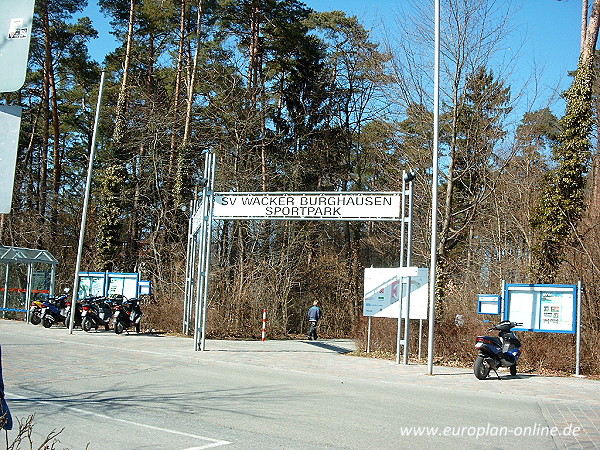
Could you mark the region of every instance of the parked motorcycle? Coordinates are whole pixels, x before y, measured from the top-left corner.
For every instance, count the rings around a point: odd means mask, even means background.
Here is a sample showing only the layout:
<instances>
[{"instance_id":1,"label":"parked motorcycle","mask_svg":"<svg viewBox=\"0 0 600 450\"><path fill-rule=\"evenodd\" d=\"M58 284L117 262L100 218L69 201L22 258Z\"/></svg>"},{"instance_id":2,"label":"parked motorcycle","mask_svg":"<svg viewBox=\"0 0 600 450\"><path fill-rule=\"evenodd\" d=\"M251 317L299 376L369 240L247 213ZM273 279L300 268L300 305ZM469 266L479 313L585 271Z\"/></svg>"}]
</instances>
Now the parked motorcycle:
<instances>
[{"instance_id":1,"label":"parked motorcycle","mask_svg":"<svg viewBox=\"0 0 600 450\"><path fill-rule=\"evenodd\" d=\"M523 324L507 321L502 321L487 331L498 331L498 337L492 336L477 336L475 346L479 352L474 363L474 373L477 378L481 380L488 378L490 370L494 370L498 377L497 368L502 367L508 367L512 376L516 376L518 359L521 353L521 342L511 329Z\"/></svg>"},{"instance_id":2,"label":"parked motorcycle","mask_svg":"<svg viewBox=\"0 0 600 450\"><path fill-rule=\"evenodd\" d=\"M82 301L82 312L81 327L85 332L89 332L93 328L97 330L101 325L106 331L110 330L109 325L113 313L111 300L105 297L88 297Z\"/></svg>"},{"instance_id":3,"label":"parked motorcycle","mask_svg":"<svg viewBox=\"0 0 600 450\"><path fill-rule=\"evenodd\" d=\"M131 299L122 298L122 302L113 302L113 314L112 318L113 322L113 327L116 334L121 334L125 330L133 326L136 332L140 333L140 323L142 315L140 307L140 300L136 298L129 298Z\"/></svg>"},{"instance_id":4,"label":"parked motorcycle","mask_svg":"<svg viewBox=\"0 0 600 450\"><path fill-rule=\"evenodd\" d=\"M41 313L43 306L43 301L39 300L35 300L31 302L31 303L29 311L29 322L34 325L37 325L41 323Z\"/></svg>"},{"instance_id":5,"label":"parked motorcycle","mask_svg":"<svg viewBox=\"0 0 600 450\"><path fill-rule=\"evenodd\" d=\"M80 301L76 301L76 305L74 323L74 327L81 327L82 309L82 305ZM71 301L67 301L65 311L65 326L69 327L70 325L71 303Z\"/></svg>"},{"instance_id":6,"label":"parked motorcycle","mask_svg":"<svg viewBox=\"0 0 600 450\"><path fill-rule=\"evenodd\" d=\"M41 323L46 328L50 328L54 323L61 322L65 322L67 295L65 294L54 298L50 298L47 300L42 302L42 308L40 314Z\"/></svg>"}]
</instances>

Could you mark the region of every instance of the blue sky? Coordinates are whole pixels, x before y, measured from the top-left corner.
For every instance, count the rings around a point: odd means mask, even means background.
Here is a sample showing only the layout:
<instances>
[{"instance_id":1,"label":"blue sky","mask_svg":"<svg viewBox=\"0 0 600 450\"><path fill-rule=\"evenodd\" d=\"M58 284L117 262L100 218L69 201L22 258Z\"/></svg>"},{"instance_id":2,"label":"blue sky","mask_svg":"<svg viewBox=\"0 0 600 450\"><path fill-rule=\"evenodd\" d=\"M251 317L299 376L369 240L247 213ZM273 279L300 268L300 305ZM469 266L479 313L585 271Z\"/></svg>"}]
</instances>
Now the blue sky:
<instances>
[{"instance_id":1,"label":"blue sky","mask_svg":"<svg viewBox=\"0 0 600 450\"><path fill-rule=\"evenodd\" d=\"M567 74L576 67L579 54L581 11L581 0L517 0L518 10L511 24L514 30L509 41L513 41L516 47L523 43L515 64L516 70L512 80L513 86L522 82L536 71L540 78L541 98L542 103L554 94L558 86L559 92L566 89L571 81ZM318 11L341 10L350 15L356 15L367 28L373 28L377 37L377 30L383 21L388 31L393 33L395 20L401 6L408 0L380 0L376 1L346 0L304 0L307 5ZM95 0L88 0L89 5L85 11L92 19L100 37L90 44L90 51L93 58L101 62L106 54L114 49L114 40L110 34L109 20L100 14ZM554 104L555 112L561 114L562 102ZM433 9L433 1L429 0L431 4ZM540 108L546 105L538 104Z\"/></svg>"}]
</instances>

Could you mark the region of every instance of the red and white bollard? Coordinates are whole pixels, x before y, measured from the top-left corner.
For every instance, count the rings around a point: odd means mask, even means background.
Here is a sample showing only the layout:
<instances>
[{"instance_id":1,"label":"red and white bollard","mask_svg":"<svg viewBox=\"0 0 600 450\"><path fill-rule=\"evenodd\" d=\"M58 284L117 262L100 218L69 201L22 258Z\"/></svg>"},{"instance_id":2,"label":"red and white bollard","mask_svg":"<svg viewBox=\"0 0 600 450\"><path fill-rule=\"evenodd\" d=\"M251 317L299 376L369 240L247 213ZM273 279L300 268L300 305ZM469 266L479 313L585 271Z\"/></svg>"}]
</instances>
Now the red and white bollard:
<instances>
[{"instance_id":1,"label":"red and white bollard","mask_svg":"<svg viewBox=\"0 0 600 450\"><path fill-rule=\"evenodd\" d=\"M266 341L265 340L266 332L266 323L267 319L266 318L266 314L267 310L263 308L262 330L262 342Z\"/></svg>"}]
</instances>

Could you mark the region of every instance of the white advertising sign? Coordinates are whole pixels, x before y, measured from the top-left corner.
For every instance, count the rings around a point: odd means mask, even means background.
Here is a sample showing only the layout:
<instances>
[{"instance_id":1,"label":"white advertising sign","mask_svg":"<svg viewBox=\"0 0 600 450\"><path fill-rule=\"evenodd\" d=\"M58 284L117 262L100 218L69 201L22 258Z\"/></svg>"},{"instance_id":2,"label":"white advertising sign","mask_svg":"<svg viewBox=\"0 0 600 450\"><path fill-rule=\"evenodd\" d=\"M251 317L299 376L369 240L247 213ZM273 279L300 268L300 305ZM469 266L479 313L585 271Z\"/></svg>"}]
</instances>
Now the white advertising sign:
<instances>
[{"instance_id":1,"label":"white advertising sign","mask_svg":"<svg viewBox=\"0 0 600 450\"><path fill-rule=\"evenodd\" d=\"M408 277L410 277L410 319L427 319L428 295L428 268L409 267L407 268L365 268L363 316L398 318L400 304L399 300L401 288L403 293L402 304L402 317L406 319L407 299L407 287Z\"/></svg>"},{"instance_id":2,"label":"white advertising sign","mask_svg":"<svg viewBox=\"0 0 600 450\"><path fill-rule=\"evenodd\" d=\"M400 220L401 193L349 192L325 192L295 193L261 192L256 193L246 192L237 192L233 193L214 193L213 215L214 219L257 219L280 220Z\"/></svg>"}]
</instances>

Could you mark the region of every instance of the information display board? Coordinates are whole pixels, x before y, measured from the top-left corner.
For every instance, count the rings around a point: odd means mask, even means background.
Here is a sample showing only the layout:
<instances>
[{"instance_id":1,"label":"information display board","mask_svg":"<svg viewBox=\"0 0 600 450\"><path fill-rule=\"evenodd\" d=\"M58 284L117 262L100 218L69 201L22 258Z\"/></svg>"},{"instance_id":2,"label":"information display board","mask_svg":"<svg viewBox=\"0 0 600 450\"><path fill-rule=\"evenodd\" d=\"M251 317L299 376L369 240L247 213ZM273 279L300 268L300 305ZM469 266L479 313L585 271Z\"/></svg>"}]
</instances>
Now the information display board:
<instances>
[{"instance_id":1,"label":"information display board","mask_svg":"<svg viewBox=\"0 0 600 450\"><path fill-rule=\"evenodd\" d=\"M80 272L79 279L78 298L81 299L90 296L124 295L127 298L136 298L140 295L151 295L151 281L139 281L139 273L120 273L98 272Z\"/></svg>"},{"instance_id":2,"label":"information display board","mask_svg":"<svg viewBox=\"0 0 600 450\"><path fill-rule=\"evenodd\" d=\"M152 293L152 286L151 281L145 280L140 280L138 284L139 288L139 289L138 295L151 295Z\"/></svg>"},{"instance_id":3,"label":"information display board","mask_svg":"<svg viewBox=\"0 0 600 450\"><path fill-rule=\"evenodd\" d=\"M77 298L82 299L89 296L101 296L105 295L106 276L106 272L80 272L79 277L78 294Z\"/></svg>"},{"instance_id":4,"label":"information display board","mask_svg":"<svg viewBox=\"0 0 600 450\"><path fill-rule=\"evenodd\" d=\"M429 271L427 268L405 267L403 268L366 268L364 282L363 315L367 317L379 317L398 318L399 314L401 283L403 295L402 302L402 317L406 319L407 299L407 287L408 277L410 277L410 319L427 319L428 295L428 275Z\"/></svg>"},{"instance_id":5,"label":"information display board","mask_svg":"<svg viewBox=\"0 0 600 450\"><path fill-rule=\"evenodd\" d=\"M107 295L122 295L128 298L137 298L138 296L139 273L107 273Z\"/></svg>"},{"instance_id":6,"label":"information display board","mask_svg":"<svg viewBox=\"0 0 600 450\"><path fill-rule=\"evenodd\" d=\"M501 315L501 296L496 295L478 294L478 314Z\"/></svg>"},{"instance_id":7,"label":"information display board","mask_svg":"<svg viewBox=\"0 0 600 450\"><path fill-rule=\"evenodd\" d=\"M505 289L504 304L504 320L508 320L523 323L523 326L514 330L564 333L574 334L576 332L577 286L573 285L514 284L507 284Z\"/></svg>"}]
</instances>

